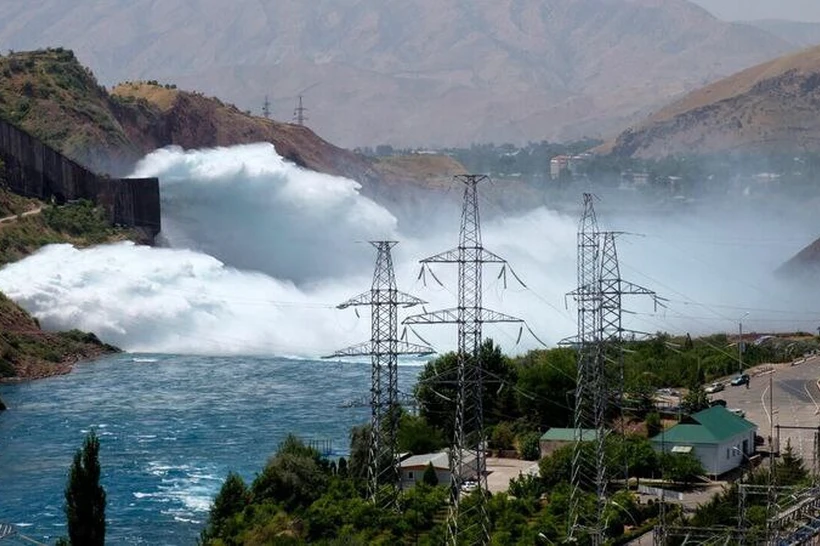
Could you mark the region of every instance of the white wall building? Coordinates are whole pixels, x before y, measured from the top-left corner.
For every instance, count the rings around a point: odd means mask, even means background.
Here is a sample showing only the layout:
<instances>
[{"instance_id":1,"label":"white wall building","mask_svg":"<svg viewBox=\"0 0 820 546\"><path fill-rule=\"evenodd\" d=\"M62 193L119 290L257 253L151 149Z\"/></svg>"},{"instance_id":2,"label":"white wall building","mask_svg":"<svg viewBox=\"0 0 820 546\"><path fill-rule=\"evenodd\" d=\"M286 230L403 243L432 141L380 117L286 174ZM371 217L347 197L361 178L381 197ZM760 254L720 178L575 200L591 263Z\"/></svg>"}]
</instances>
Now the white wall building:
<instances>
[{"instance_id":1,"label":"white wall building","mask_svg":"<svg viewBox=\"0 0 820 546\"><path fill-rule=\"evenodd\" d=\"M654 448L658 451L677 453L691 452L699 459L707 473L712 476L719 476L740 466L755 452L755 437L757 430L757 425L740 417L720 406L715 406L689 416L681 422L651 439Z\"/></svg>"}]
</instances>

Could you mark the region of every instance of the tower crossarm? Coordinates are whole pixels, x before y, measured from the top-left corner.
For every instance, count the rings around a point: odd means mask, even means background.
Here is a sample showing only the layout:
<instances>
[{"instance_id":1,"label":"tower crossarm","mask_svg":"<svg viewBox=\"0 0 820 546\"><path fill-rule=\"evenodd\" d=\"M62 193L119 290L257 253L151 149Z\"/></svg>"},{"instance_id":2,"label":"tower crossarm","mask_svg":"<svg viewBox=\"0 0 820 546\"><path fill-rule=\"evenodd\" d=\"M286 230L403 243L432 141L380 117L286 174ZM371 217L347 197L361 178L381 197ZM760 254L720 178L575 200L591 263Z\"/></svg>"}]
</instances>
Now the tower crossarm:
<instances>
[{"instance_id":1,"label":"tower crossarm","mask_svg":"<svg viewBox=\"0 0 820 546\"><path fill-rule=\"evenodd\" d=\"M337 351L330 355L324 356L321 358L328 359L346 357L367 356L378 355L384 354L375 350L373 342L367 341ZM390 348L387 354L427 356L435 353L435 350L430 347L397 340L392 340L391 346L395 342L395 346Z\"/></svg>"},{"instance_id":2,"label":"tower crossarm","mask_svg":"<svg viewBox=\"0 0 820 546\"><path fill-rule=\"evenodd\" d=\"M371 306L375 300L375 296L379 295L379 291L385 293L392 300L389 302L406 308L426 304L426 301L406 293L393 290L381 290L377 289L364 292L338 305L337 309L344 309L357 306Z\"/></svg>"},{"instance_id":3,"label":"tower crossarm","mask_svg":"<svg viewBox=\"0 0 820 546\"><path fill-rule=\"evenodd\" d=\"M406 325L451 323L456 324L460 323L459 318L459 311L456 307L412 316L406 318L402 323ZM522 319L485 308L479 308L479 321L483 323L524 323Z\"/></svg>"},{"instance_id":4,"label":"tower crossarm","mask_svg":"<svg viewBox=\"0 0 820 546\"><path fill-rule=\"evenodd\" d=\"M438 263L459 263L465 260L464 250L470 251L470 262L495 263L507 264L507 261L496 254L481 247L475 246L464 246L455 248L427 258L419 261L423 264Z\"/></svg>"}]
</instances>

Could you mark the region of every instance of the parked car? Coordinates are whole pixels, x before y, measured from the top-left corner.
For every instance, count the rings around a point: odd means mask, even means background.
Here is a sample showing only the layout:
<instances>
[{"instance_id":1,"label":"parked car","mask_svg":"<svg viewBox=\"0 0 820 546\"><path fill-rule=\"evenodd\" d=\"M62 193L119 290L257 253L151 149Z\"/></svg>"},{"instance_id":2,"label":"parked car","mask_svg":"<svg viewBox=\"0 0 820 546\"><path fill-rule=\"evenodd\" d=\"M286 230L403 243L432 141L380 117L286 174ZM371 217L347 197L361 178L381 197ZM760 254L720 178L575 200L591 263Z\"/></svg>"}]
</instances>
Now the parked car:
<instances>
[{"instance_id":1,"label":"parked car","mask_svg":"<svg viewBox=\"0 0 820 546\"><path fill-rule=\"evenodd\" d=\"M745 416L745 411L739 408L734 408L729 410L732 413L742 418L746 417Z\"/></svg>"},{"instance_id":2,"label":"parked car","mask_svg":"<svg viewBox=\"0 0 820 546\"><path fill-rule=\"evenodd\" d=\"M704 389L707 394L711 394L719 392L725 389L723 384L719 382L715 382Z\"/></svg>"},{"instance_id":3,"label":"parked car","mask_svg":"<svg viewBox=\"0 0 820 546\"><path fill-rule=\"evenodd\" d=\"M750 383L750 376L747 374L741 374L731 379L731 385L736 386L744 385Z\"/></svg>"}]
</instances>

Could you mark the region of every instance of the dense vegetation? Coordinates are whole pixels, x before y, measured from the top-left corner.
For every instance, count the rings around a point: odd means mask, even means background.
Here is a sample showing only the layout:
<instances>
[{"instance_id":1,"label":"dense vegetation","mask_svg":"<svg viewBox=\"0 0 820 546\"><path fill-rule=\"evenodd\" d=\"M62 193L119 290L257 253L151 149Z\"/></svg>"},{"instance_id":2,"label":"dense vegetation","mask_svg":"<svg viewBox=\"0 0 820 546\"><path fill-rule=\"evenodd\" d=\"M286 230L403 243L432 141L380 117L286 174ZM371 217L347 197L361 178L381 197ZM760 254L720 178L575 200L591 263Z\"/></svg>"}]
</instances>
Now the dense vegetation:
<instances>
[{"instance_id":1,"label":"dense vegetation","mask_svg":"<svg viewBox=\"0 0 820 546\"><path fill-rule=\"evenodd\" d=\"M230 474L216 499L201 542L210 546L270 544L442 544L447 507L447 484L435 484L434 475L422 484L401 493L398 512L380 508L363 499L369 429L365 426L352 429L350 461L329 462L291 436L249 486L238 475ZM663 479L685 489L698 481L705 471L692 454L657 454L646 434L659 432L663 425L654 409L654 388L698 383L737 370L736 354L725 335L693 340L659 335L655 340L630 342L625 361L631 398L645 402L611 414L614 434L608 435L605 452L612 494L606 507L607 533L618 544L654 525L658 504L638 504L635 495L623 486L645 479ZM575 382L575 352L568 348L534 351L515 359L506 357L490 340L481 347L481 358L488 371L483 399L490 450L517 450L521 458L539 459L538 437L546 428L570 426ZM561 447L540 461L538 475L514 478L507 493L492 495L489 501L493 545L533 545L539 540L560 541L566 534L572 446ZM420 454L446 448L453 431L455 354L446 354L429 362L419 376L415 392L420 408L420 415L400 414L399 451ZM793 357L798 349L816 346L815 338L798 341L773 339L759 345L748 344L743 358L749 365ZM584 498L582 518L591 518L595 506L593 493ZM787 454L782 461L792 474L794 460ZM721 509L733 499L720 497Z\"/></svg>"}]
</instances>

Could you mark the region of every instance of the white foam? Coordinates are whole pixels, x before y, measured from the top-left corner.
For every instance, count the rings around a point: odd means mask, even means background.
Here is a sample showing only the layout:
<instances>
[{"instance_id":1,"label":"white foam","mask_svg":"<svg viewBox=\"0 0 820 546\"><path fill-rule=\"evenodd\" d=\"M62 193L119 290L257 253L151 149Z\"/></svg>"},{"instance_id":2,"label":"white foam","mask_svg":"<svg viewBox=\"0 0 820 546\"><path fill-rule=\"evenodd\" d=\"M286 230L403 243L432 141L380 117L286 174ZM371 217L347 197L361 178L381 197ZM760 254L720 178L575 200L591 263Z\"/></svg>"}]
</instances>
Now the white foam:
<instances>
[{"instance_id":1,"label":"white foam","mask_svg":"<svg viewBox=\"0 0 820 546\"><path fill-rule=\"evenodd\" d=\"M128 351L151 353L274 355L313 358L370 338L369 312L338 311L335 305L370 289L374 252L363 240L389 238L402 241L393 251L399 288L428 300L427 310L455 306L455 266L434 266L443 288L428 275L426 288L417 280L418 260L457 245L458 210L445 218L430 218L429 226L449 225L414 238L402 233L392 213L360 195L357 182L305 171L281 159L268 144L200 151L160 150L144 158L135 175L161 177L165 236L172 248L152 248L123 243L80 250L67 245L54 245L0 270L0 289L36 316L48 329L82 328ZM793 314L773 315L776 319L800 318L799 310L814 313L812 298L777 289L769 272L790 253L778 256L756 245L761 238L803 238L808 227L786 225L790 218L732 218L719 214L675 218L606 216L607 226L648 234L648 238L619 238L622 276L674 300L655 315L651 305L625 298L624 307L643 314L625 314L625 326L644 331L706 332L734 330L741 311L716 306L722 304L793 310ZM577 219L541 207L522 215L504 216L484 224L484 242L488 249L508 259L529 287L523 290L509 274L506 291L496 265L485 268L484 306L525 319L539 338L550 344L575 333L576 323L572 302L565 308L565 296L576 284L575 250ZM525 332L517 346L518 326L486 324L483 332L513 353L540 346ZM417 327L413 330L441 351L455 348L455 327ZM744 327L783 329L802 325L796 321L767 322L767 313L754 311L744 321ZM720 245L721 239L737 239L737 233L749 238L749 246ZM134 357L134 362L149 362L149 357ZM409 341L420 341L409 331Z\"/></svg>"}]
</instances>

